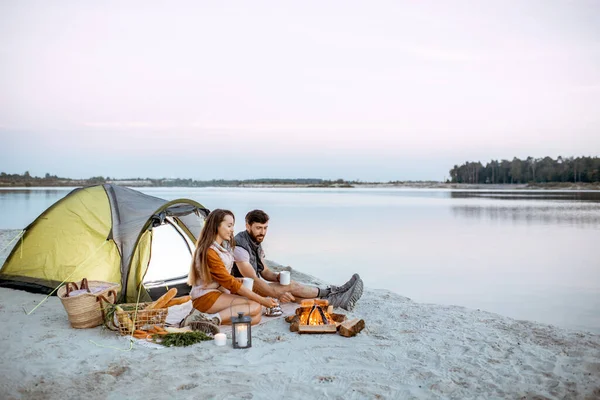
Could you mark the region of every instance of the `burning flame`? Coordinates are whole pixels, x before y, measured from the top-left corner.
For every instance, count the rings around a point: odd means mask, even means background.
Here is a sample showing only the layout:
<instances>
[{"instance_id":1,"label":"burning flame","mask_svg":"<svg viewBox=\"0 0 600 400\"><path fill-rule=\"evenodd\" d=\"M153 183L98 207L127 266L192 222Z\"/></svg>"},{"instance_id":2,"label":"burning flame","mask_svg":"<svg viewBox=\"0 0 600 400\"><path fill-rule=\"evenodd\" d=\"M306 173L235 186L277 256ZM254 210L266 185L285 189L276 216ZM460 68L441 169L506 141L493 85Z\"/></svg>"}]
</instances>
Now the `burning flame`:
<instances>
[{"instance_id":1,"label":"burning flame","mask_svg":"<svg viewBox=\"0 0 600 400\"><path fill-rule=\"evenodd\" d=\"M300 315L300 325L309 325L313 326L320 325L326 325L333 324L334 322L330 315L326 312L326 308L328 304L328 301L318 300L315 301L310 300L306 301L303 301L301 305L302 309L302 313Z\"/></svg>"}]
</instances>

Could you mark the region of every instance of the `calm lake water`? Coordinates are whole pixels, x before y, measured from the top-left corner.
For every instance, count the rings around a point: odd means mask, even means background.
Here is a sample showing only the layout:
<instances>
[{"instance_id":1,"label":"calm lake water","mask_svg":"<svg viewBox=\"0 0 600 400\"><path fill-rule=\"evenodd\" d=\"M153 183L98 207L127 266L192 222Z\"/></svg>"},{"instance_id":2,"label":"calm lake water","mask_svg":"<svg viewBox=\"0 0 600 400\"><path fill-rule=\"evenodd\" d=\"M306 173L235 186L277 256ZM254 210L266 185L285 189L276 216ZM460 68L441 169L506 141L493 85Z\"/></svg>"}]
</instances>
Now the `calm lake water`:
<instances>
[{"instance_id":1,"label":"calm lake water","mask_svg":"<svg viewBox=\"0 0 600 400\"><path fill-rule=\"evenodd\" d=\"M600 192L496 191L463 191L414 189L273 189L221 188L142 188L142 192L165 199L192 198L208 208L228 208L237 215L236 229L243 229L245 212L255 208L264 209L271 217L269 231L264 246L268 258L319 277L332 283L343 283L354 272L359 272L368 287L387 289L420 302L457 305L494 312L518 319L532 320L564 327L600 332ZM68 193L69 189L53 188L25 190L0 190L0 229L22 229L48 207Z\"/></svg>"}]
</instances>

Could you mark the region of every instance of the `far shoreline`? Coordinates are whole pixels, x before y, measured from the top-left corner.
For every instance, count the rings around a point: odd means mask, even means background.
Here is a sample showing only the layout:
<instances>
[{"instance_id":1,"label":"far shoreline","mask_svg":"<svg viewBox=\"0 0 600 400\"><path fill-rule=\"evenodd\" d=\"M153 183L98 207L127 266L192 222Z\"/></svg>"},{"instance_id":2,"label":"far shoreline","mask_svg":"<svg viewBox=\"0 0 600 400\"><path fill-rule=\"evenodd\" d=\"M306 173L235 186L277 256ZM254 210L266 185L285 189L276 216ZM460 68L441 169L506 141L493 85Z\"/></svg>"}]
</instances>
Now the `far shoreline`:
<instances>
[{"instance_id":1,"label":"far shoreline","mask_svg":"<svg viewBox=\"0 0 600 400\"><path fill-rule=\"evenodd\" d=\"M153 185L150 181L140 180L111 180L104 183L139 188L273 188L284 189L288 188L347 189L376 188L431 189L470 190L514 191L531 190L556 191L600 191L600 183L582 183L562 182L515 184L471 184L436 182L432 181L414 182L365 183L321 184L271 183L244 183L228 185L205 185L199 186L189 185ZM89 184L89 182L73 180L49 185L6 185L0 184L0 189L35 189L58 188L74 188L93 185L102 183Z\"/></svg>"}]
</instances>

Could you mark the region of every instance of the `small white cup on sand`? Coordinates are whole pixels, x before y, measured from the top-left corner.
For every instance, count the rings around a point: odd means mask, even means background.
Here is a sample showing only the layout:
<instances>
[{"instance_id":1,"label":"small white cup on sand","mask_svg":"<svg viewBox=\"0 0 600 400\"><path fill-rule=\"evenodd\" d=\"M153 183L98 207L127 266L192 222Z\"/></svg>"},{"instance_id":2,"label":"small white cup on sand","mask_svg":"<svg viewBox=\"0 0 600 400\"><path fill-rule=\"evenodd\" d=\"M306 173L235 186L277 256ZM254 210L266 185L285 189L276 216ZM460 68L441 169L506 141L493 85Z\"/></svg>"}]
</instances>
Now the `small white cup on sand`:
<instances>
[{"instance_id":1,"label":"small white cup on sand","mask_svg":"<svg viewBox=\"0 0 600 400\"><path fill-rule=\"evenodd\" d=\"M252 290L253 286L253 278L244 277L243 280L243 286L249 290Z\"/></svg>"},{"instance_id":2,"label":"small white cup on sand","mask_svg":"<svg viewBox=\"0 0 600 400\"><path fill-rule=\"evenodd\" d=\"M279 283L282 285L289 285L290 283L290 272L288 271L281 271L279 277Z\"/></svg>"}]
</instances>

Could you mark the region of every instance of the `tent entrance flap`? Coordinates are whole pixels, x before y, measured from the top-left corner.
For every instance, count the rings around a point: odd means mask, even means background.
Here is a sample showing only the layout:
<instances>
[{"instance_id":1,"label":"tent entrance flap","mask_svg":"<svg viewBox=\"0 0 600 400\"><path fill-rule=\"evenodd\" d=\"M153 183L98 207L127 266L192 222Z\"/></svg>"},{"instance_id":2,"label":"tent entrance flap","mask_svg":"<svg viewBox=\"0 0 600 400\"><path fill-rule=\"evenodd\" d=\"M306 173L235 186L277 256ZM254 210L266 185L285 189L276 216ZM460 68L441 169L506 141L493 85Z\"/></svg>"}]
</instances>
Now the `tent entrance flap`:
<instances>
[{"instance_id":1,"label":"tent entrance flap","mask_svg":"<svg viewBox=\"0 0 600 400\"><path fill-rule=\"evenodd\" d=\"M152 228L153 235L150 260L146 274L143 280L145 286L152 286L152 283L167 282L173 280L186 280L192 260L192 249L194 249L194 245L185 233L173 222L171 217L167 217L165 224Z\"/></svg>"}]
</instances>

